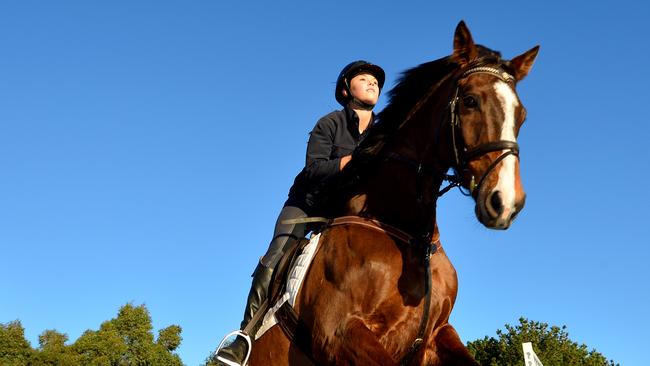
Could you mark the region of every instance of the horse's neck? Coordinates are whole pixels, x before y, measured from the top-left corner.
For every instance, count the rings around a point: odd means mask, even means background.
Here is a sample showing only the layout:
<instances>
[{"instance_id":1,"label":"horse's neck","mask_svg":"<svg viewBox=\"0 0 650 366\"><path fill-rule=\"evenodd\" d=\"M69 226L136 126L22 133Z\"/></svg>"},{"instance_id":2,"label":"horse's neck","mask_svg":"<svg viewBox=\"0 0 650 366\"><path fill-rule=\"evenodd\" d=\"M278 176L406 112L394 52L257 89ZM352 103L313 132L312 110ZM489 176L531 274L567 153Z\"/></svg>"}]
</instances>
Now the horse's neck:
<instances>
[{"instance_id":1,"label":"horse's neck","mask_svg":"<svg viewBox=\"0 0 650 366\"><path fill-rule=\"evenodd\" d=\"M416 183L416 174L394 164L386 164L386 167L379 168L363 183L359 194L353 197L348 201L346 214L370 217L394 226L415 235L421 234L422 228L427 226L429 220L433 218L435 207L435 198L432 199L432 191L433 181L429 179L423 180L422 183ZM428 198L419 203L419 196Z\"/></svg>"},{"instance_id":2,"label":"horse's neck","mask_svg":"<svg viewBox=\"0 0 650 366\"><path fill-rule=\"evenodd\" d=\"M435 220L435 210L438 191L442 182L442 178L449 168L449 130L444 122L445 114L446 98L434 95L432 101L424 107L393 136L382 153L383 157L391 155L400 157L396 159L382 159L381 155L371 172L363 181L358 195L351 198L347 206L347 214L368 216L398 227L412 234L419 235L433 224L430 220ZM417 164L422 164L422 168L418 173Z\"/></svg>"},{"instance_id":3,"label":"horse's neck","mask_svg":"<svg viewBox=\"0 0 650 366\"><path fill-rule=\"evenodd\" d=\"M441 182L443 168L431 163L427 163L426 168L418 173L417 167L410 162L389 159L385 161L378 162L370 174L363 181L357 195L348 200L346 215L359 215L373 218L397 227L414 235L421 235L434 224L437 195ZM413 162L412 157L405 157Z\"/></svg>"}]
</instances>

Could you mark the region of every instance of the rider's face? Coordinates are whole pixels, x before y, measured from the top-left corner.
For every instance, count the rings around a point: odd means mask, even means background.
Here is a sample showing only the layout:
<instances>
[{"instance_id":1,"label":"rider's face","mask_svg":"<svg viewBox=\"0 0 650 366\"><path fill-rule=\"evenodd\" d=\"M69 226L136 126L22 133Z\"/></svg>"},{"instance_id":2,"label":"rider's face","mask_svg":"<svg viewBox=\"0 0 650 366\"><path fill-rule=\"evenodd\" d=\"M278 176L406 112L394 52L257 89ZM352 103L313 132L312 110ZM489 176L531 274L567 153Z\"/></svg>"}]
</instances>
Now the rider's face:
<instances>
[{"instance_id":1,"label":"rider's face","mask_svg":"<svg viewBox=\"0 0 650 366\"><path fill-rule=\"evenodd\" d=\"M364 73L355 76L350 80L349 84L349 88L352 96L361 101L365 103L373 106L377 103L380 91L377 79L370 74Z\"/></svg>"}]
</instances>

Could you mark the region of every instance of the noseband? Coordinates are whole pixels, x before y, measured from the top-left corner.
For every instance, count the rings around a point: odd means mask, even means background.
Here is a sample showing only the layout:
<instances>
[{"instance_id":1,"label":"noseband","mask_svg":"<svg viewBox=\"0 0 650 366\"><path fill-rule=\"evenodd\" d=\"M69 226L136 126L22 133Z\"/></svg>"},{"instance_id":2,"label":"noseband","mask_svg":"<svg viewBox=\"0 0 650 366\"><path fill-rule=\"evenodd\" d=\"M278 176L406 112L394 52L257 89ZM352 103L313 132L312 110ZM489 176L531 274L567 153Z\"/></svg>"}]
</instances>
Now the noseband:
<instances>
[{"instance_id":1,"label":"noseband","mask_svg":"<svg viewBox=\"0 0 650 366\"><path fill-rule=\"evenodd\" d=\"M477 185L473 174L469 186L469 193L462 192L467 195L472 195L476 192L479 192L482 185L485 180L494 168L504 159L510 155L519 156L519 146L516 141L502 140L493 141L470 147L466 146L462 140L461 127L461 121L459 115L458 105L459 97L459 89L458 82L468 77L473 74L487 74L495 76L505 83L513 83L515 79L511 75L504 71L497 68L487 67L474 67L464 72L456 83L456 89L453 97L449 104L452 139L452 144L454 152L456 174L453 176L448 176L445 178L451 182L449 186L440 191L440 195L454 187L462 187L462 178L459 174L459 171L469 171L468 163L488 153L496 151L504 151L498 158L493 161L480 178Z\"/></svg>"}]
</instances>

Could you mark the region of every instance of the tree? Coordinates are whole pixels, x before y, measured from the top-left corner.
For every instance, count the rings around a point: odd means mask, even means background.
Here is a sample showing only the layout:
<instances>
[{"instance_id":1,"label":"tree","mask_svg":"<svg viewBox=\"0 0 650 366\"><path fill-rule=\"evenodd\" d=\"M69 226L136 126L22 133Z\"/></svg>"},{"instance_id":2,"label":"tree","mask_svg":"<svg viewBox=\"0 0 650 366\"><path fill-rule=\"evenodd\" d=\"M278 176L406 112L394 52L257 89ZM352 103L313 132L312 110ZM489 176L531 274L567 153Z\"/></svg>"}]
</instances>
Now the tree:
<instances>
[{"instance_id":1,"label":"tree","mask_svg":"<svg viewBox=\"0 0 650 366\"><path fill-rule=\"evenodd\" d=\"M119 310L117 318L112 319L102 324L99 331L87 331L77 340L73 346L82 359L82 365L120 366L124 365L161 366L183 366L179 356L172 353L180 344L182 339L180 335L182 330L180 326L175 325L162 329L159 333L158 341L154 342L153 328L150 315L145 305L135 306L131 304L126 304Z\"/></svg>"},{"instance_id":2,"label":"tree","mask_svg":"<svg viewBox=\"0 0 650 366\"><path fill-rule=\"evenodd\" d=\"M182 340L181 333L181 326L173 325L166 328L159 330L159 335L156 343L161 346L168 351L174 351L180 344Z\"/></svg>"},{"instance_id":3,"label":"tree","mask_svg":"<svg viewBox=\"0 0 650 366\"><path fill-rule=\"evenodd\" d=\"M81 365L78 361L78 357L70 348L65 345L69 337L65 334L59 333L54 330L45 330L39 337L39 350L34 352L30 366L55 366L59 365L74 366Z\"/></svg>"},{"instance_id":4,"label":"tree","mask_svg":"<svg viewBox=\"0 0 650 366\"><path fill-rule=\"evenodd\" d=\"M181 334L182 328L176 325L173 325L166 328L159 330L159 334L156 343L155 365L170 365L181 364L180 359L178 356L172 353L180 344L182 340Z\"/></svg>"},{"instance_id":5,"label":"tree","mask_svg":"<svg viewBox=\"0 0 650 366\"><path fill-rule=\"evenodd\" d=\"M6 366L20 366L27 365L31 358L33 353L33 351L29 343L24 336L24 329L20 321L16 320L5 324L0 324L0 364Z\"/></svg>"},{"instance_id":6,"label":"tree","mask_svg":"<svg viewBox=\"0 0 650 366\"><path fill-rule=\"evenodd\" d=\"M154 342L151 319L148 311L144 305L134 306L131 304L126 304L119 310L118 317L112 320L115 327L122 340L126 346L126 352L124 356L131 364L135 365L146 364L147 361L152 359Z\"/></svg>"},{"instance_id":7,"label":"tree","mask_svg":"<svg viewBox=\"0 0 650 366\"><path fill-rule=\"evenodd\" d=\"M71 345L66 345L69 336L53 330L46 330L39 337L39 348L34 351L24 336L24 329L18 320L5 325L0 323L0 366L124 366L183 366L180 357L173 353L182 341L180 326L173 325L159 331L158 339L154 340L153 328L148 310L144 305L137 306L127 304L120 308L116 318L104 322L97 331L87 330Z\"/></svg>"},{"instance_id":8,"label":"tree","mask_svg":"<svg viewBox=\"0 0 650 366\"><path fill-rule=\"evenodd\" d=\"M580 345L570 340L566 327L549 326L548 324L528 320L524 318L519 318L519 325L513 326L505 324L506 331L497 330L498 339L487 337L468 343L468 349L479 363L484 366L522 365L523 361L522 343L531 342L537 355L545 366L619 366L594 350L589 350L585 344Z\"/></svg>"},{"instance_id":9,"label":"tree","mask_svg":"<svg viewBox=\"0 0 650 366\"><path fill-rule=\"evenodd\" d=\"M120 362L126 360L127 347L112 321L107 321L102 323L98 331L86 330L71 347L78 356L82 365L94 365L109 366L120 365Z\"/></svg>"}]
</instances>

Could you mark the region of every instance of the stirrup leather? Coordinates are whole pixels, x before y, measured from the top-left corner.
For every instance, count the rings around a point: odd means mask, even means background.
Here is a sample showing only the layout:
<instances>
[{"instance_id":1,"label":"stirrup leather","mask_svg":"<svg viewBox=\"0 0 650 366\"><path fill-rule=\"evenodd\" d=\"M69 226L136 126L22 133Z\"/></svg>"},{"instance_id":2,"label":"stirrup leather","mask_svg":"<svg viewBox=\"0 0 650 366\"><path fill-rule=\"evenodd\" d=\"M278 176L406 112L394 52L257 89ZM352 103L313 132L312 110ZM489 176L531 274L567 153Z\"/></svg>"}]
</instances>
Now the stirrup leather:
<instances>
[{"instance_id":1,"label":"stirrup leather","mask_svg":"<svg viewBox=\"0 0 650 366\"><path fill-rule=\"evenodd\" d=\"M250 336L240 330L235 330L224 337L220 343L218 347L214 353L218 361L223 363L229 366L246 366L252 349L252 342ZM218 355L219 352L223 347L227 339L228 339L234 335L238 337L242 337L246 341L248 346L245 358L241 364L224 358Z\"/></svg>"}]
</instances>

